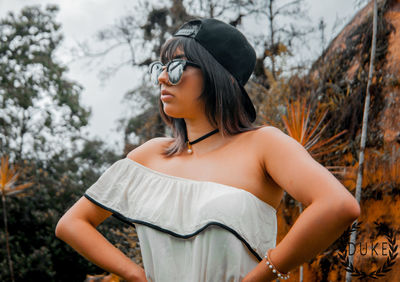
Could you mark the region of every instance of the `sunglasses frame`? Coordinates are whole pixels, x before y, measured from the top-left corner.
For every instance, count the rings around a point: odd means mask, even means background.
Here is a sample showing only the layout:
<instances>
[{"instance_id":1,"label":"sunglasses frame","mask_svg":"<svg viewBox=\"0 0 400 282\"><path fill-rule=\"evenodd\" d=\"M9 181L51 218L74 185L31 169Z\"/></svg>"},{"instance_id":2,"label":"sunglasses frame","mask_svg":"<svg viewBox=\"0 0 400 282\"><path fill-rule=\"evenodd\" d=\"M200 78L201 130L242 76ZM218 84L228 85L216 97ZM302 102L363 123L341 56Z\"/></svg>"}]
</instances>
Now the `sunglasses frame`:
<instances>
[{"instance_id":1,"label":"sunglasses frame","mask_svg":"<svg viewBox=\"0 0 400 282\"><path fill-rule=\"evenodd\" d=\"M201 68L200 65L197 64L191 61L182 59L174 59L170 61L165 65L160 61L156 61L152 62L149 66L149 71L148 71L151 77L151 71L154 65L158 64L162 66L162 71L158 74L157 78L158 80L159 75L164 71L163 67L166 67L168 76L168 82L172 85L176 85L180 83L183 73L183 72L186 68L186 66L191 66L199 68ZM173 83L170 81L169 68L172 62L173 64L174 62L178 62L183 65L183 70L181 75L176 83ZM154 85L160 85L160 83L157 79L157 83Z\"/></svg>"}]
</instances>

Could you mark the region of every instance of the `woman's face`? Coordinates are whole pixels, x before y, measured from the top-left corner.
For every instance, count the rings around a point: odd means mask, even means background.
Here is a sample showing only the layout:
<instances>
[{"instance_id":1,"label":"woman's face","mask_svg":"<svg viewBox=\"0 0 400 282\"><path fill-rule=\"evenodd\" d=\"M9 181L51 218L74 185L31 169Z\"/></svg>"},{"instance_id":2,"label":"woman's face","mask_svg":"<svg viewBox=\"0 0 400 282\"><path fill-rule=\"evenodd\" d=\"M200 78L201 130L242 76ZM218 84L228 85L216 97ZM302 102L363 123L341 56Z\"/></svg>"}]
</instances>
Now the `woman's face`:
<instances>
[{"instance_id":1,"label":"woman's face","mask_svg":"<svg viewBox=\"0 0 400 282\"><path fill-rule=\"evenodd\" d=\"M194 118L200 114L204 114L204 103L198 99L203 90L203 76L200 69L192 66L186 66L178 85L171 85L168 80L168 75L166 69L164 69L158 78L160 85L161 98L160 96L165 114L171 117L178 118ZM178 49L175 53L172 59L178 58L187 59L182 51Z\"/></svg>"}]
</instances>

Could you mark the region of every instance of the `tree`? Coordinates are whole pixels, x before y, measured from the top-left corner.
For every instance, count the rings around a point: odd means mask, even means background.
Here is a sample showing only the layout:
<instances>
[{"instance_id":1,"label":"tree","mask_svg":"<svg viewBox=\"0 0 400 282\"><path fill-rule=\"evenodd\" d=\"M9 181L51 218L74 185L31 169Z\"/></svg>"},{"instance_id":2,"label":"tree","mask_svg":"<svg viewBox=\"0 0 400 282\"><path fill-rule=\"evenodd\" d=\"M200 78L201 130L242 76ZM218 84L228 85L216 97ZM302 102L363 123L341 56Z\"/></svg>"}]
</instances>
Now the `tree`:
<instances>
[{"instance_id":1,"label":"tree","mask_svg":"<svg viewBox=\"0 0 400 282\"><path fill-rule=\"evenodd\" d=\"M87 124L90 112L81 105L79 100L82 87L66 78L67 68L56 60L56 51L62 40L61 27L54 19L59 8L48 5L44 10L39 7L26 7L19 14L9 13L0 22L0 146L2 155L8 155L11 163L17 164L21 169L19 173L19 181L24 184L28 179L34 183L30 189L16 191L17 183L12 184L16 179L6 173L2 173L2 193L3 207L0 211L0 217L6 220L0 222L0 245L11 243L7 248L0 248L0 281L8 281L13 272L16 281L82 281L88 272L100 271L98 267L87 261L66 244L54 237L54 230L59 219L65 212L101 174L104 169L120 157L106 148L103 141L86 139L79 130ZM108 238L111 234L106 228L117 223L109 221L100 228Z\"/></svg>"},{"instance_id":2,"label":"tree","mask_svg":"<svg viewBox=\"0 0 400 282\"><path fill-rule=\"evenodd\" d=\"M21 167L19 179L24 182L28 179L35 183L32 187L17 194L11 194L5 199L7 208L8 222L8 228L10 235L10 250L16 281L83 281L87 273L102 273L101 269L84 258L68 245L55 237L54 232L58 221L65 212L71 206L82 196L84 191L98 179L102 172L121 157L106 148L101 140L89 140L81 147L72 148L70 152L65 150L45 160L36 159L24 160L24 168ZM120 229L123 224L113 218L109 218L97 229L112 242L119 242L117 237L112 233L111 229ZM0 248L0 281L8 281L10 276L7 264L7 253L5 248ZM5 246L4 229L3 221L0 221L0 243ZM0 218L4 217L3 210L0 210Z\"/></svg>"},{"instance_id":3,"label":"tree","mask_svg":"<svg viewBox=\"0 0 400 282\"><path fill-rule=\"evenodd\" d=\"M47 6L43 11L38 7L25 7L20 14L9 13L0 22L0 145L3 151L7 151L18 159L30 156L43 157L53 154L76 135L82 126L87 125L90 112L79 104L81 88L78 84L67 79L65 75L67 68L56 61L55 51L61 42L60 24L54 21L58 10L57 6Z\"/></svg>"},{"instance_id":4,"label":"tree","mask_svg":"<svg viewBox=\"0 0 400 282\"><path fill-rule=\"evenodd\" d=\"M377 21L378 15L377 0L373 0L373 27L371 48L369 68L368 79L365 98L363 116L361 138L359 156L359 162L357 175L356 192L355 198L360 204L361 196L361 191L363 174L364 162L364 155L366 144L368 124L368 119L370 104L370 88L373 74L376 49L377 29ZM349 248L351 248L350 246L355 246L355 243L357 235L357 230L351 233L351 234ZM349 264L353 264L354 251L349 250ZM352 277L350 272L346 272L346 281L350 282Z\"/></svg>"},{"instance_id":5,"label":"tree","mask_svg":"<svg viewBox=\"0 0 400 282\"><path fill-rule=\"evenodd\" d=\"M283 62L278 62L278 59L287 56L291 56L295 47L295 42L299 41L305 44L304 37L314 30L306 26L300 26L303 22L308 20L307 13L305 9L305 5L303 0L286 1L270 0L258 0L249 12L248 15L254 15L257 19L261 17L269 31L261 35L256 38L256 45L261 47L263 51L260 61L264 62L267 57L270 62L270 69L273 79L277 80L279 75L283 70Z\"/></svg>"}]
</instances>

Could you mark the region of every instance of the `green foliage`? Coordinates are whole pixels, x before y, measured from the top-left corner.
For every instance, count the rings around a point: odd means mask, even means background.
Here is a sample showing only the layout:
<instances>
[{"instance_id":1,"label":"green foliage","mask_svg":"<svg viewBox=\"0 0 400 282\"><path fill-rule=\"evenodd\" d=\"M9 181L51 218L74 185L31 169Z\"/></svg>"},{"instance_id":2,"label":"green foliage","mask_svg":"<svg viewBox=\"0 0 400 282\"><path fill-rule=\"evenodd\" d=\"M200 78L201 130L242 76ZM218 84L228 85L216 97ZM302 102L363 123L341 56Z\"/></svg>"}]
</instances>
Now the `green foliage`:
<instances>
[{"instance_id":1,"label":"green foliage","mask_svg":"<svg viewBox=\"0 0 400 282\"><path fill-rule=\"evenodd\" d=\"M84 281L86 273L102 273L103 270L89 262L64 242L55 237L55 228L58 221L61 217L83 194L86 189L97 180L104 169L103 166L108 166L120 157L104 148L104 144L99 141L88 141L81 151L76 152L72 157L66 157L66 151L44 162L38 160L24 161L25 168L21 175L21 179L31 179L36 184L26 191L15 196L7 197L7 211L11 253L16 281ZM109 229L114 228L121 228L122 224L114 219L108 219L102 226L101 231L105 237L117 240ZM0 281L8 281L9 277L5 248L0 248ZM0 245L5 247L4 224L0 222Z\"/></svg>"},{"instance_id":2,"label":"green foliage","mask_svg":"<svg viewBox=\"0 0 400 282\"><path fill-rule=\"evenodd\" d=\"M18 14L10 13L0 21L0 107L1 111L0 120L0 144L3 150L11 150L18 156L45 153L55 149L44 146L44 140L49 140L49 136L57 135L61 131L70 135L76 134L82 126L87 125L90 112L79 104L81 88L78 84L69 80L65 77L66 67L56 60L55 52L62 40L62 35L60 31L60 24L55 21L55 17L58 10L57 6L49 6L43 10L38 7L26 7ZM26 147L25 140L29 137L33 139L33 150Z\"/></svg>"},{"instance_id":3,"label":"green foliage","mask_svg":"<svg viewBox=\"0 0 400 282\"><path fill-rule=\"evenodd\" d=\"M99 177L106 167L121 157L106 148L103 141L86 139L80 132L81 127L87 125L90 112L80 105L80 95L82 87L66 78L66 67L57 61L55 53L62 40L60 25L54 20L58 9L54 6L49 6L43 10L38 7L26 7L18 14L10 13L0 21L0 142L1 154L10 156L10 162L17 164L21 169L18 181L22 183L29 181L35 184L17 195L6 196L8 226L15 281L83 281L88 273L100 273L104 271L89 262L64 242L55 237L55 227L61 217ZM0 221L0 281L9 281L10 277L7 259L4 222ZM110 227L116 228L122 224L107 219L102 230L107 238L111 236ZM3 210L0 210L0 217L3 218Z\"/></svg>"}]
</instances>

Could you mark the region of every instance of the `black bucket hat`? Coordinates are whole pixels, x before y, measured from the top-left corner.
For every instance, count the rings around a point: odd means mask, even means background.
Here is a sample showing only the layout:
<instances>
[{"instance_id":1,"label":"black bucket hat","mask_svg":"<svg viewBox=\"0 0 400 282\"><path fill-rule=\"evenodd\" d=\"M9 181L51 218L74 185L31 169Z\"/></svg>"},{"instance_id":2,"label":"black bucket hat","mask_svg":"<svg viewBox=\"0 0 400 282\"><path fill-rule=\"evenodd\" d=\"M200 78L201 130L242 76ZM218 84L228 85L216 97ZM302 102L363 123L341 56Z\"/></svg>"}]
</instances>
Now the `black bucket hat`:
<instances>
[{"instance_id":1,"label":"black bucket hat","mask_svg":"<svg viewBox=\"0 0 400 282\"><path fill-rule=\"evenodd\" d=\"M183 24L173 36L181 36L193 38L209 52L237 81L241 89L243 96L243 104L252 123L256 118L256 112L252 102L244 87L251 75L254 69L256 61L256 54L253 48L242 33L234 27L221 21L214 19L195 19Z\"/></svg>"}]
</instances>

